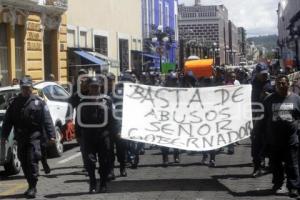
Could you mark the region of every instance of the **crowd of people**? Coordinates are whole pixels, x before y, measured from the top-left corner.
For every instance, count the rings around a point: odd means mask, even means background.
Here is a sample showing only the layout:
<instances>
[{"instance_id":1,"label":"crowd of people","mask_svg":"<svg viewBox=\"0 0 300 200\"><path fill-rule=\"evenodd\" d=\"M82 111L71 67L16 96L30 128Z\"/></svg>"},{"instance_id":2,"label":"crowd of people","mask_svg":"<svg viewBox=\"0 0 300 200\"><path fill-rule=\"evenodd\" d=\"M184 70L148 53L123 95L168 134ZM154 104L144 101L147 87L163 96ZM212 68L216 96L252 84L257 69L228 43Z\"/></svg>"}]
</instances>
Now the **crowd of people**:
<instances>
[{"instance_id":1,"label":"crowd of people","mask_svg":"<svg viewBox=\"0 0 300 200\"><path fill-rule=\"evenodd\" d=\"M253 129L251 137L253 165L254 169L252 176L257 177L265 173L264 171L271 171L273 175L273 189L275 193L281 193L286 171L287 185L290 196L295 197L300 186L299 172L298 133L298 121L300 117L300 97L296 93L291 93L289 78L285 75L278 75L275 80L275 85L271 83L268 66L259 63L251 74L246 68L240 68L229 70L219 67L214 68L214 73L212 77L197 78L191 70L185 73L181 71L170 71L164 78L158 72L145 72L138 75L130 72L125 72L118 78L110 72L104 76L89 76L87 71L83 69L78 72L78 85L74 83L73 92L69 100L70 105L66 117L67 124L75 124L76 137L82 153L83 167L89 177L89 193L105 193L107 189L107 182L115 179L115 156L120 165L120 176L126 177L128 164L133 169L138 168L139 158L145 151L145 144L123 140L120 135L122 120L122 112L114 112L122 110L123 82L129 82L155 86L188 88L230 85L252 84ZM45 134L50 141L55 141L55 132L48 109L43 100L32 94L32 82L28 76L20 80L21 93L10 101L3 124L3 134L0 142L6 142L12 127L14 127L19 147L19 156L29 187L25 194L30 198L36 198L36 186L38 179L38 163L42 155L40 138ZM227 147L202 153L203 155L201 163L210 167L216 167L216 155L226 149L228 154L234 154L236 144L232 144ZM150 146L152 148L160 148L162 155L162 165L168 168L170 148ZM172 149L174 163L180 163L182 150ZM100 176L100 184L97 185L96 167L99 162L98 172ZM73 113L76 112L76 116L73 122ZM267 166L265 161L267 157L269 161ZM19 123L25 121L29 123Z\"/></svg>"}]
</instances>

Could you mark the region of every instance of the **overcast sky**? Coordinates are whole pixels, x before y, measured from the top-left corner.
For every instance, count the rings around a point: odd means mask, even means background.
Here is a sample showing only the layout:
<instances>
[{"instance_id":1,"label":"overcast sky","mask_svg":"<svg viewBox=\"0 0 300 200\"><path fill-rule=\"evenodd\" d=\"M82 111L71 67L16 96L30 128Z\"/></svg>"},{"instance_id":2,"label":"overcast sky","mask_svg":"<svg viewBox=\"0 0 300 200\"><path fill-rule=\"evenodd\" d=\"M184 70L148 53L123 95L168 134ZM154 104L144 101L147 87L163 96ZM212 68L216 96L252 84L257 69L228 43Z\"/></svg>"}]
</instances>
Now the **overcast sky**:
<instances>
[{"instance_id":1,"label":"overcast sky","mask_svg":"<svg viewBox=\"0 0 300 200\"><path fill-rule=\"evenodd\" d=\"M273 34L277 34L277 15L276 11L278 6L278 0L201 0L202 4L224 4L228 8L229 14L229 18L238 26L242 26L246 28L248 36L252 36ZM179 3L184 3L187 5L193 5L196 0L179 0Z\"/></svg>"}]
</instances>

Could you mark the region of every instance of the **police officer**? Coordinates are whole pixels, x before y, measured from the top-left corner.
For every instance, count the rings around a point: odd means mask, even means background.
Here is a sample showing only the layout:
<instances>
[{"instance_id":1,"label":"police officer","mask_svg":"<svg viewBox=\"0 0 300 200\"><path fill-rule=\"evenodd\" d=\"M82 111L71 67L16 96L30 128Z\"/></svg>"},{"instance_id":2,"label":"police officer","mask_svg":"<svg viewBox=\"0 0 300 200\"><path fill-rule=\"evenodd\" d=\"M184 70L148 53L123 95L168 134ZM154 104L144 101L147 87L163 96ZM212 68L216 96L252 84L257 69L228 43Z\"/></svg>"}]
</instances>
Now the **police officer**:
<instances>
[{"instance_id":1,"label":"police officer","mask_svg":"<svg viewBox=\"0 0 300 200\"><path fill-rule=\"evenodd\" d=\"M1 140L2 144L6 142L13 127L18 146L18 155L24 174L29 186L28 190L24 194L29 198L35 198L37 192L36 187L38 180L38 162L41 158L40 141L44 129L52 144L55 140L55 130L48 108L43 100L36 95L32 94L32 81L30 77L25 77L20 80L21 93L10 101L3 123L3 134Z\"/></svg>"},{"instance_id":2,"label":"police officer","mask_svg":"<svg viewBox=\"0 0 300 200\"><path fill-rule=\"evenodd\" d=\"M72 91L72 94L68 101L69 104L68 107L66 115L66 122L69 123L73 123L73 114L74 110L77 111L78 106L83 97L88 94L87 79L87 71L83 69L81 69L78 74L78 78L79 80L74 83ZM80 146L80 150L82 153L82 158L84 167L83 171L87 170L86 169L86 165L84 157L85 156L84 152L84 147L81 138L80 132L80 128L79 124L77 120L77 116L76 114L75 121L75 136ZM78 83L79 81L80 85L78 87Z\"/></svg>"},{"instance_id":3,"label":"police officer","mask_svg":"<svg viewBox=\"0 0 300 200\"><path fill-rule=\"evenodd\" d=\"M115 114L118 119L117 120L117 131L114 133L110 133L111 151L111 155L110 172L108 176L108 179L113 180L115 179L114 168L115 157L114 146L116 146L116 153L118 161L120 164L120 176L125 177L127 176L126 167L126 149L127 144L125 140L121 139L120 135L121 127L121 117L122 116L118 115L122 108L121 107L121 96L123 95L123 91L119 86L119 85L115 88L115 80L116 78L114 74L110 73L108 73L106 77L107 77L108 85L108 94L112 100L113 104L113 106L116 110ZM115 90L115 94L113 93L114 89Z\"/></svg>"},{"instance_id":4,"label":"police officer","mask_svg":"<svg viewBox=\"0 0 300 200\"><path fill-rule=\"evenodd\" d=\"M107 190L107 178L110 168L110 139L109 134L115 132L114 125L115 125L112 113L112 103L111 99L107 96L102 95L100 98L100 80L94 77L93 77L88 80L88 94L89 98L83 99L80 103L78 109L77 115L80 126L80 133L84 148L83 150L85 155L84 157L89 177L89 182L90 186L89 191L91 193L99 192L104 194ZM96 165L97 159L99 163L100 185L98 189L96 186L96 178L95 173Z\"/></svg>"}]
</instances>

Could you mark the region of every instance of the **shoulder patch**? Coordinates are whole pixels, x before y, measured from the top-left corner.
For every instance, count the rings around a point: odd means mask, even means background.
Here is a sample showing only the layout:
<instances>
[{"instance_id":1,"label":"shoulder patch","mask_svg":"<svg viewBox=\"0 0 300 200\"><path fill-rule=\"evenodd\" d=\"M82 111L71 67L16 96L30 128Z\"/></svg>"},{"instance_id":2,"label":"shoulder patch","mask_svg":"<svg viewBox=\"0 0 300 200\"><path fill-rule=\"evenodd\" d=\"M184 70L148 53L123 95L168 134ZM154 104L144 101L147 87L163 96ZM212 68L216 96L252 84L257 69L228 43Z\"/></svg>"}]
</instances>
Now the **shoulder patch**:
<instances>
[{"instance_id":1,"label":"shoulder patch","mask_svg":"<svg viewBox=\"0 0 300 200\"><path fill-rule=\"evenodd\" d=\"M35 102L34 102L37 107L39 104L39 100L35 100Z\"/></svg>"},{"instance_id":2,"label":"shoulder patch","mask_svg":"<svg viewBox=\"0 0 300 200\"><path fill-rule=\"evenodd\" d=\"M49 111L49 107L46 105L44 105L44 109L47 113Z\"/></svg>"}]
</instances>

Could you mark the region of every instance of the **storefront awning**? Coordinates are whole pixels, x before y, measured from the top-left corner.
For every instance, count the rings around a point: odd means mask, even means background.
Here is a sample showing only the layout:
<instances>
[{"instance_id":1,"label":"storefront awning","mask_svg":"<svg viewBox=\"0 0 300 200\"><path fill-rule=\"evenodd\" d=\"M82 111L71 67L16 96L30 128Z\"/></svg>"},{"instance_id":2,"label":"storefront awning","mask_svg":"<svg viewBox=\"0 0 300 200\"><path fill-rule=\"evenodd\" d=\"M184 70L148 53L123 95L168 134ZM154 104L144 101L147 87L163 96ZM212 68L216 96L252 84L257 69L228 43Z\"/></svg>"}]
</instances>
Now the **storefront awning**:
<instances>
[{"instance_id":1,"label":"storefront awning","mask_svg":"<svg viewBox=\"0 0 300 200\"><path fill-rule=\"evenodd\" d=\"M100 59L99 58L92 55L85 51L75 51L73 52L80 56L88 60L89 60L89 61L101 66L106 65L108 64L104 61Z\"/></svg>"},{"instance_id":2,"label":"storefront awning","mask_svg":"<svg viewBox=\"0 0 300 200\"><path fill-rule=\"evenodd\" d=\"M131 51L134 53L136 53L144 57L155 59L160 59L159 56L147 53L141 51L133 50Z\"/></svg>"},{"instance_id":3,"label":"storefront awning","mask_svg":"<svg viewBox=\"0 0 300 200\"><path fill-rule=\"evenodd\" d=\"M89 51L87 52L95 57L100 59L104 61L109 65L112 67L118 67L120 66L120 62L119 61L112 58L108 57L104 55L94 51L92 52L93 51Z\"/></svg>"}]
</instances>

